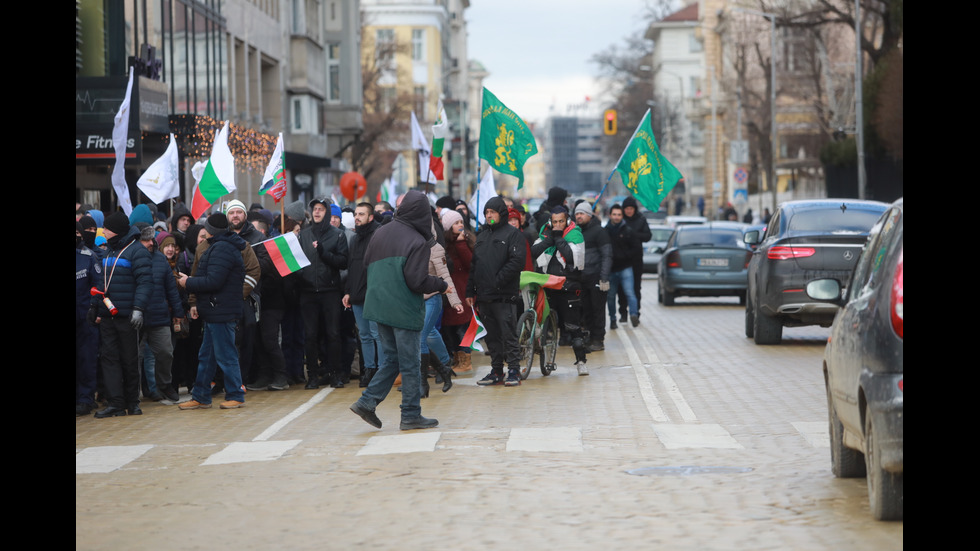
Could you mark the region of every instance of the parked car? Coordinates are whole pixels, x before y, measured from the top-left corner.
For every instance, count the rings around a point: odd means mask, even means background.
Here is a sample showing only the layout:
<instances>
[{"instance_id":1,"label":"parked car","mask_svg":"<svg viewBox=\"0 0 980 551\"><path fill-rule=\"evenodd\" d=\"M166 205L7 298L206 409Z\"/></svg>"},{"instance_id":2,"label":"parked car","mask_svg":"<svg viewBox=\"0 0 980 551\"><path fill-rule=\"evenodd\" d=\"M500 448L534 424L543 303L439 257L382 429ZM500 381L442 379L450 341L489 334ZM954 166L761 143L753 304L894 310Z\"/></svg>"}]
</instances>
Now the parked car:
<instances>
[{"instance_id":1,"label":"parked car","mask_svg":"<svg viewBox=\"0 0 980 551\"><path fill-rule=\"evenodd\" d=\"M673 232L672 228L662 225L650 225L652 237L649 242L644 243L643 262L643 273L657 273L662 254L670 237Z\"/></svg>"},{"instance_id":2,"label":"parked car","mask_svg":"<svg viewBox=\"0 0 980 551\"><path fill-rule=\"evenodd\" d=\"M759 246L754 250L748 269L748 289L745 314L745 335L759 344L780 344L784 327L815 325L829 328L838 309L836 305L812 299L805 292L806 284L813 279L832 278L845 281L849 278L872 227L889 205L880 202L843 199L789 201L779 205L760 239L759 231L749 231L744 237L746 244Z\"/></svg>"},{"instance_id":3,"label":"parked car","mask_svg":"<svg viewBox=\"0 0 980 551\"><path fill-rule=\"evenodd\" d=\"M702 224L679 226L670 237L663 254L658 271L658 302L671 307L678 296L739 296L740 303L744 303L747 283L747 266L753 252L744 244L741 228L725 224L706 223Z\"/></svg>"},{"instance_id":4,"label":"parked car","mask_svg":"<svg viewBox=\"0 0 980 551\"><path fill-rule=\"evenodd\" d=\"M701 224L708 223L708 218L701 216L675 215L666 216L666 225L675 228L682 225Z\"/></svg>"},{"instance_id":5,"label":"parked car","mask_svg":"<svg viewBox=\"0 0 980 551\"><path fill-rule=\"evenodd\" d=\"M901 520L903 516L904 488L903 451L903 396L904 288L903 202L901 198L893 204L873 230L845 291L839 279L814 280L807 284L807 292L813 298L828 299L841 306L834 322L824 355L823 369L827 395L830 430L832 471L838 477L866 477L872 514L878 520Z\"/></svg>"}]
</instances>

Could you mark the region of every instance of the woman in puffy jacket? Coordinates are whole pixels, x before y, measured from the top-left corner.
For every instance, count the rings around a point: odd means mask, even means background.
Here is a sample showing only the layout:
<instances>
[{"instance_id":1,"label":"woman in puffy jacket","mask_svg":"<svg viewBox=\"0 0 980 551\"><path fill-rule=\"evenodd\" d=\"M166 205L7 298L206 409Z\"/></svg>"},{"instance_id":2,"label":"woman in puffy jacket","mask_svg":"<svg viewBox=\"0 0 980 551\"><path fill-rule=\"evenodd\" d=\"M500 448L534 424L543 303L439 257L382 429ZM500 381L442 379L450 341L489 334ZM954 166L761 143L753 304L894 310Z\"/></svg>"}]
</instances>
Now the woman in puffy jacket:
<instances>
[{"instance_id":1,"label":"woman in puffy jacket","mask_svg":"<svg viewBox=\"0 0 980 551\"><path fill-rule=\"evenodd\" d=\"M469 276L475 242L475 236L465 223L461 214L456 211L445 210L442 215L442 224L446 245L446 258L451 278L456 289L465 289ZM467 372L473 370L469 350L460 348L459 344L473 317L472 309L464 302L462 311L458 312L454 309L445 309L442 321L442 335L449 351L453 358L453 369L458 372Z\"/></svg>"}]
</instances>

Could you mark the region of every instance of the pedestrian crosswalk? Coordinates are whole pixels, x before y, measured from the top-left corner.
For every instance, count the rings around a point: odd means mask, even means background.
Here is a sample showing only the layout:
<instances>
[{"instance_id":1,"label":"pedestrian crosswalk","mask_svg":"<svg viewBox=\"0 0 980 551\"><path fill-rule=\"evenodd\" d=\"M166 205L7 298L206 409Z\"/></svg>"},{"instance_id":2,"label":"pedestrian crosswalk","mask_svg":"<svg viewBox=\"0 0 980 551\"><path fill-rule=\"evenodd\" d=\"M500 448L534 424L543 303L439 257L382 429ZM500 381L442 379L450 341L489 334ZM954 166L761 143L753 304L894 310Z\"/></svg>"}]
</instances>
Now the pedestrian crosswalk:
<instances>
[{"instance_id":1,"label":"pedestrian crosswalk","mask_svg":"<svg viewBox=\"0 0 980 551\"><path fill-rule=\"evenodd\" d=\"M586 453L589 447L582 427L548 427L516 428L485 431L454 430L450 432L435 430L399 434L370 436L356 452L355 456L371 456L412 453L438 453L444 449L456 453L463 449L502 450L506 453L530 452L535 453ZM715 424L669 424L659 423L651 425L657 438L666 449L750 449L752 445L743 445L722 426ZM230 442L206 458L200 465L208 466L265 461L274 461L300 451L303 440L254 440L249 442ZM132 463L148 455L156 446L152 444L129 446L106 446L85 448L76 453L76 474L108 473L125 468L135 468ZM828 448L829 444L826 422L792 422L792 426L809 448ZM479 445L460 446L444 443L447 433L457 438L461 436L478 436Z\"/></svg>"}]
</instances>

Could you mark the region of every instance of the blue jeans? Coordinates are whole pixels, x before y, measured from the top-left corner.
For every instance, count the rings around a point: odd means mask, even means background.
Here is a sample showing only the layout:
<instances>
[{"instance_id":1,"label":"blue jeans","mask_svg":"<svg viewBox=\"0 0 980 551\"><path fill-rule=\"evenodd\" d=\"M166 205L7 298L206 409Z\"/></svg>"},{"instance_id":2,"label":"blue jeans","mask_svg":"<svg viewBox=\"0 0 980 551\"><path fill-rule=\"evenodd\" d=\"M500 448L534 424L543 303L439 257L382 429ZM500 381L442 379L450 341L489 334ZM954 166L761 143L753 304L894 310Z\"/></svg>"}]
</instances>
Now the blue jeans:
<instances>
[{"instance_id":1,"label":"blue jeans","mask_svg":"<svg viewBox=\"0 0 980 551\"><path fill-rule=\"evenodd\" d=\"M622 286L627 298L629 312L631 316L638 315L638 305L634 290L634 275L632 267L627 267L622 270L610 273L610 288L607 297L607 303L610 319L616 320L616 299L618 287Z\"/></svg>"},{"instance_id":2,"label":"blue jeans","mask_svg":"<svg viewBox=\"0 0 980 551\"><path fill-rule=\"evenodd\" d=\"M420 332L398 328L378 323L381 346L384 351L384 361L357 402L364 408L373 411L388 395L399 372L402 378L402 393L401 416L402 420L414 420L421 416Z\"/></svg>"},{"instance_id":3,"label":"blue jeans","mask_svg":"<svg viewBox=\"0 0 980 551\"><path fill-rule=\"evenodd\" d=\"M441 319L443 310L443 299L441 293L431 297L425 301L425 317L420 346L421 354L426 354L433 351L444 366L450 365L451 359L441 334L437 328Z\"/></svg>"},{"instance_id":4,"label":"blue jeans","mask_svg":"<svg viewBox=\"0 0 980 551\"><path fill-rule=\"evenodd\" d=\"M351 306L360 337L361 345L361 351L364 362L365 369L374 369L379 368L384 361L384 352L380 340L377 322L363 319L363 305L352 304Z\"/></svg>"},{"instance_id":5,"label":"blue jeans","mask_svg":"<svg viewBox=\"0 0 980 551\"><path fill-rule=\"evenodd\" d=\"M205 322L203 336L200 350L197 376L192 393L192 397L201 404L211 404L211 386L216 370L220 367L224 375L225 393L226 399L243 402L245 397L237 350L235 346L236 322L214 323Z\"/></svg>"}]
</instances>

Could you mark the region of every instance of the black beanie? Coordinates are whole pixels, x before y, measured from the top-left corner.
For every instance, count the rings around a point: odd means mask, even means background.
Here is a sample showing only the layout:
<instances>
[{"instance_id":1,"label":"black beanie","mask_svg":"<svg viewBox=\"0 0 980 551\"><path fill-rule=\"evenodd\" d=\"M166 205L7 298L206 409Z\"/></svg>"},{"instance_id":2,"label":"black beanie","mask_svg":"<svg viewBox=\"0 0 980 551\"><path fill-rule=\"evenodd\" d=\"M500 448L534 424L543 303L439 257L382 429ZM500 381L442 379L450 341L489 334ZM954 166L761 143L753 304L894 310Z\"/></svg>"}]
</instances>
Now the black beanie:
<instances>
[{"instance_id":1,"label":"black beanie","mask_svg":"<svg viewBox=\"0 0 980 551\"><path fill-rule=\"evenodd\" d=\"M450 209L450 210L454 209L457 203L451 196L447 195L441 197L436 201L435 205L440 208Z\"/></svg>"},{"instance_id":2,"label":"black beanie","mask_svg":"<svg viewBox=\"0 0 980 551\"><path fill-rule=\"evenodd\" d=\"M638 210L638 202L634 197L630 196L630 197L625 198L622 204L623 208L632 207Z\"/></svg>"},{"instance_id":3,"label":"black beanie","mask_svg":"<svg viewBox=\"0 0 980 551\"><path fill-rule=\"evenodd\" d=\"M128 234L130 227L129 218L121 211L116 211L107 217L103 225L105 229L107 229L118 235L124 235Z\"/></svg>"},{"instance_id":4,"label":"black beanie","mask_svg":"<svg viewBox=\"0 0 980 551\"><path fill-rule=\"evenodd\" d=\"M226 216L219 212L214 214L213 214L207 218L204 225L204 229L212 236L217 236L226 233L228 230L228 221Z\"/></svg>"},{"instance_id":5,"label":"black beanie","mask_svg":"<svg viewBox=\"0 0 980 551\"><path fill-rule=\"evenodd\" d=\"M557 186L550 189L548 193L548 197L547 202L550 206L554 206L563 204L567 197L567 190Z\"/></svg>"},{"instance_id":6,"label":"black beanie","mask_svg":"<svg viewBox=\"0 0 980 551\"><path fill-rule=\"evenodd\" d=\"M85 215L79 220L82 230L91 229L97 229L97 224L92 216Z\"/></svg>"}]
</instances>

